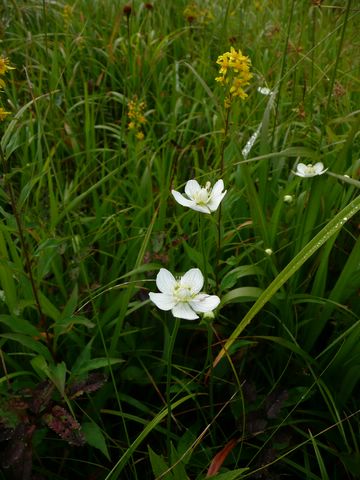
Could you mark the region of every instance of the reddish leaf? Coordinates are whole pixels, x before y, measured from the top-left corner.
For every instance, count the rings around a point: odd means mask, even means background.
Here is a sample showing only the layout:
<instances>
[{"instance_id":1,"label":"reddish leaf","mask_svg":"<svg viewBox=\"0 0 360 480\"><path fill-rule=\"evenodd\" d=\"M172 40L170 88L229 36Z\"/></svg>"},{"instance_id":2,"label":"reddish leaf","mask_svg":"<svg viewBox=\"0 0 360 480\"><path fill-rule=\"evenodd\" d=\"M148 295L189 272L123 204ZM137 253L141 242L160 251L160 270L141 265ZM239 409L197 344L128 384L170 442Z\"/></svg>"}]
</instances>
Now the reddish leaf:
<instances>
[{"instance_id":1,"label":"reddish leaf","mask_svg":"<svg viewBox=\"0 0 360 480\"><path fill-rule=\"evenodd\" d=\"M49 381L50 380L45 380L36 386L32 393L33 396L29 404L29 408L33 413L37 414L44 410L49 404L51 400L54 389L54 384Z\"/></svg>"},{"instance_id":2,"label":"reddish leaf","mask_svg":"<svg viewBox=\"0 0 360 480\"><path fill-rule=\"evenodd\" d=\"M238 442L238 440L236 439L231 439L225 446L221 451L216 454L211 463L207 473L206 478L208 478L218 473L219 470L227 457L232 450Z\"/></svg>"},{"instance_id":3,"label":"reddish leaf","mask_svg":"<svg viewBox=\"0 0 360 480\"><path fill-rule=\"evenodd\" d=\"M96 372L91 372L86 379L75 382L71 385L69 389L68 394L71 399L78 398L86 393L90 393L95 391L99 389L103 386L106 381L106 375Z\"/></svg>"},{"instance_id":4,"label":"reddish leaf","mask_svg":"<svg viewBox=\"0 0 360 480\"><path fill-rule=\"evenodd\" d=\"M271 394L266 400L266 412L267 416L269 419L273 419L277 418L280 413L281 409L283 406L284 402L288 399L289 395L287 390L284 390L280 391L276 391Z\"/></svg>"},{"instance_id":5,"label":"reddish leaf","mask_svg":"<svg viewBox=\"0 0 360 480\"><path fill-rule=\"evenodd\" d=\"M80 426L74 417L72 417L70 413L62 407L56 405L52 408L51 413L46 414L42 417L45 423L56 433L63 439L67 441L71 445L82 446L85 442L84 436L80 430Z\"/></svg>"}]
</instances>

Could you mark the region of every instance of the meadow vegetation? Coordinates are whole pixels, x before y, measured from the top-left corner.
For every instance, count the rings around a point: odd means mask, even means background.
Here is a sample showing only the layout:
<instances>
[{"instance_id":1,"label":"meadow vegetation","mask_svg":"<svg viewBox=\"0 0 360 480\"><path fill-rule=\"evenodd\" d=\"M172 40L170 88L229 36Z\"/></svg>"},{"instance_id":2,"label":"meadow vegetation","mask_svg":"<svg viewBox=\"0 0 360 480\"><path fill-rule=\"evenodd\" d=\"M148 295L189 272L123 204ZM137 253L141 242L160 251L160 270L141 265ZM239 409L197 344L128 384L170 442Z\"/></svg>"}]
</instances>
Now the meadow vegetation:
<instances>
[{"instance_id":1,"label":"meadow vegetation","mask_svg":"<svg viewBox=\"0 0 360 480\"><path fill-rule=\"evenodd\" d=\"M110 0L8 0L0 3L0 132L0 479L20 480L117 479L141 480L262 479L342 480L360 478L360 381L359 98L359 4L350 0L193 0L114 1Z\"/></svg>"}]
</instances>

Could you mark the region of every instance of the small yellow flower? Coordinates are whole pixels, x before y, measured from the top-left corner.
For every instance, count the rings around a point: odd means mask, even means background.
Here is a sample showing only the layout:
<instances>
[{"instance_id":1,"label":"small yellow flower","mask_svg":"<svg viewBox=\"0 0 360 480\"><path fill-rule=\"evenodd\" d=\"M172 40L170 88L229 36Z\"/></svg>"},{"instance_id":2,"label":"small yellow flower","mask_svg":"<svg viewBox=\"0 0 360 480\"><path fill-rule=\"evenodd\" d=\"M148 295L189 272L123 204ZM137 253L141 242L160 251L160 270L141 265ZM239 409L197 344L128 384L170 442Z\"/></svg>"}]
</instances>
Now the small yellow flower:
<instances>
[{"instance_id":1,"label":"small yellow flower","mask_svg":"<svg viewBox=\"0 0 360 480\"><path fill-rule=\"evenodd\" d=\"M12 70L15 68L10 66L8 58L4 57L0 57L0 75L4 75L7 71Z\"/></svg>"},{"instance_id":2,"label":"small yellow flower","mask_svg":"<svg viewBox=\"0 0 360 480\"><path fill-rule=\"evenodd\" d=\"M135 135L137 139L141 140L144 138L144 134L141 129L141 126L146 123L146 119L144 113L146 107L146 103L138 101L137 97L134 97L133 100L129 100L128 105L127 104L128 109L127 116L131 120L128 124L128 129L135 131Z\"/></svg>"},{"instance_id":3,"label":"small yellow flower","mask_svg":"<svg viewBox=\"0 0 360 480\"><path fill-rule=\"evenodd\" d=\"M7 116L11 114L12 113L7 111L2 107L0 107L0 121L4 121L5 120Z\"/></svg>"},{"instance_id":4,"label":"small yellow flower","mask_svg":"<svg viewBox=\"0 0 360 480\"><path fill-rule=\"evenodd\" d=\"M247 96L247 95L243 88L248 85L253 76L250 71L251 61L248 57L242 54L241 50L237 51L232 47L230 47L230 52L226 52L218 57L216 63L220 65L219 74L221 75L215 78L215 80L225 87L229 86L228 91L229 95L225 99L224 103L226 108L230 108L233 98L238 97L244 100Z\"/></svg>"}]
</instances>

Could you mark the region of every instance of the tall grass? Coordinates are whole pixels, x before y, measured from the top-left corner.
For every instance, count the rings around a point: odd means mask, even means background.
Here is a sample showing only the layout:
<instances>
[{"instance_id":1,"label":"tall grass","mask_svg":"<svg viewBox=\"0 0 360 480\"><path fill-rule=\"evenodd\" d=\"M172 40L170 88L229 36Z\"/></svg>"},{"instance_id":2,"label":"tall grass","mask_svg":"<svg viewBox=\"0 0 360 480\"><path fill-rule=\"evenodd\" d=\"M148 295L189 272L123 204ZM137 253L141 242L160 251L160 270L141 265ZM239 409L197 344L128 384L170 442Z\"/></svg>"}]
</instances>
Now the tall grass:
<instances>
[{"instance_id":1,"label":"tall grass","mask_svg":"<svg viewBox=\"0 0 360 480\"><path fill-rule=\"evenodd\" d=\"M0 478L20 479L41 478L155 479L204 479L209 471L220 480L258 478L345 479L360 476L359 429L360 314L359 171L359 140L357 24L360 12L355 2L236 1L188 3L182 0L120 3L107 0L47 1L5 1L0 7L2 53L16 69L7 72L0 102L12 114L1 123L0 246ZM177 274L200 267L206 277L206 291L222 298L214 317L188 323L156 308L149 300L148 291L156 291L155 278L161 266ZM254 76L246 90L248 97L224 109L224 91L215 80L219 70L215 60L232 46L250 57ZM218 211L206 216L176 204L170 189L180 190L193 177L203 184L222 178L228 191ZM296 177L296 164L320 162L329 170L313 179ZM129 128L129 102L144 103L144 120L134 129ZM247 155L242 150L256 130L256 140ZM262 95L257 87L270 88L272 95Z\"/></svg>"}]
</instances>

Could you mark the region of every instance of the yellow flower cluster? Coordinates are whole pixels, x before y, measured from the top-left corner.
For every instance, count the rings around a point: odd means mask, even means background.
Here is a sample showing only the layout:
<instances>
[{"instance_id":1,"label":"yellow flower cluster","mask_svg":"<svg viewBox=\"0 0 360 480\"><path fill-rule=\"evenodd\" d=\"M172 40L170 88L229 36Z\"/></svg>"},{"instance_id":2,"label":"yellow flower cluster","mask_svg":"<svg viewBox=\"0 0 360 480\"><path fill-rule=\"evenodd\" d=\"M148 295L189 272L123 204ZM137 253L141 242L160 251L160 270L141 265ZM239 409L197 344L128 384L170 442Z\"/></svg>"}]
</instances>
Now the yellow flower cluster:
<instances>
[{"instance_id":1,"label":"yellow flower cluster","mask_svg":"<svg viewBox=\"0 0 360 480\"><path fill-rule=\"evenodd\" d=\"M141 128L142 125L146 123L146 119L144 115L144 111L146 107L145 102L139 102L136 96L134 99L129 101L127 107L128 105L128 111L127 115L130 121L128 124L128 129L134 131L135 135L138 140L142 140L144 138L144 134Z\"/></svg>"},{"instance_id":2,"label":"yellow flower cluster","mask_svg":"<svg viewBox=\"0 0 360 480\"><path fill-rule=\"evenodd\" d=\"M200 6L194 2L190 2L184 9L183 14L186 20L190 23L198 23L206 25L214 19L214 16L210 10L206 8L200 8Z\"/></svg>"},{"instance_id":3,"label":"yellow flower cluster","mask_svg":"<svg viewBox=\"0 0 360 480\"><path fill-rule=\"evenodd\" d=\"M250 80L253 76L250 71L251 61L248 57L242 54L241 49L237 52L232 46L229 51L219 56L216 63L220 65L220 69L219 72L220 76L214 79L228 89L229 94L225 99L224 103L226 108L229 108L233 99L238 97L244 100L247 96L243 88L250 83Z\"/></svg>"},{"instance_id":4,"label":"yellow flower cluster","mask_svg":"<svg viewBox=\"0 0 360 480\"><path fill-rule=\"evenodd\" d=\"M8 71L14 69L14 67L11 67L9 61L6 57L0 57L0 88L2 88L5 86L5 82L1 77L5 75ZM0 107L0 121L4 121L9 114L10 116L10 112L6 111L3 107Z\"/></svg>"},{"instance_id":5,"label":"yellow flower cluster","mask_svg":"<svg viewBox=\"0 0 360 480\"><path fill-rule=\"evenodd\" d=\"M5 57L0 57L0 77L6 74L7 71L14 69L14 67L11 67L9 63L9 60ZM4 79L0 78L0 87L4 87L5 85Z\"/></svg>"},{"instance_id":6,"label":"yellow flower cluster","mask_svg":"<svg viewBox=\"0 0 360 480\"><path fill-rule=\"evenodd\" d=\"M73 7L71 5L67 4L66 3L63 9L63 18L65 29L68 29L71 21L73 11Z\"/></svg>"}]
</instances>

